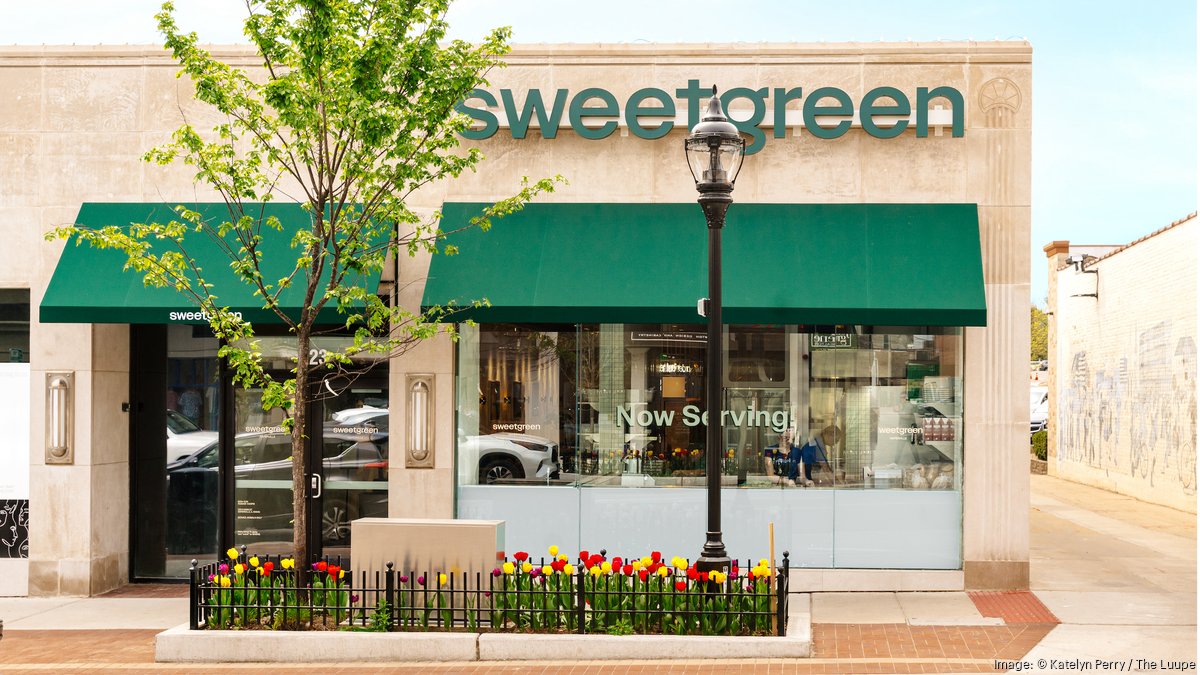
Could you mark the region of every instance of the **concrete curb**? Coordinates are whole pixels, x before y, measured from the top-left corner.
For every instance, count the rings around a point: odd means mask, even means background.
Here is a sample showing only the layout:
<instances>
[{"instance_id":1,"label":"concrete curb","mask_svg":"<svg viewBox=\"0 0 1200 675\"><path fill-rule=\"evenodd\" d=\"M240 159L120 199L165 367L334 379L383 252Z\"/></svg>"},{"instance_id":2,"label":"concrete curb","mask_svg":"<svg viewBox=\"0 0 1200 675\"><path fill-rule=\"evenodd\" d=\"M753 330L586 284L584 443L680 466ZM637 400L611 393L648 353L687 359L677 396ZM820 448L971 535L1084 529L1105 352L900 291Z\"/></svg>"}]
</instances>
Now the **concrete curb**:
<instances>
[{"instance_id":1,"label":"concrete curb","mask_svg":"<svg viewBox=\"0 0 1200 675\"><path fill-rule=\"evenodd\" d=\"M427 662L582 660L760 658L799 658L811 656L811 618L809 594L797 594L789 600L789 630L787 636L745 637L635 635L627 636L562 634L468 633L368 633L364 632L189 630L186 623L156 635L155 662L211 663L224 662L379 662L402 661Z\"/></svg>"},{"instance_id":2,"label":"concrete curb","mask_svg":"<svg viewBox=\"0 0 1200 675\"><path fill-rule=\"evenodd\" d=\"M477 661L477 633L377 633L330 631L277 631L189 630L186 623L158 634L155 643L155 662L183 662L206 663L231 662L304 662L399 661L427 662L440 661Z\"/></svg>"}]
</instances>

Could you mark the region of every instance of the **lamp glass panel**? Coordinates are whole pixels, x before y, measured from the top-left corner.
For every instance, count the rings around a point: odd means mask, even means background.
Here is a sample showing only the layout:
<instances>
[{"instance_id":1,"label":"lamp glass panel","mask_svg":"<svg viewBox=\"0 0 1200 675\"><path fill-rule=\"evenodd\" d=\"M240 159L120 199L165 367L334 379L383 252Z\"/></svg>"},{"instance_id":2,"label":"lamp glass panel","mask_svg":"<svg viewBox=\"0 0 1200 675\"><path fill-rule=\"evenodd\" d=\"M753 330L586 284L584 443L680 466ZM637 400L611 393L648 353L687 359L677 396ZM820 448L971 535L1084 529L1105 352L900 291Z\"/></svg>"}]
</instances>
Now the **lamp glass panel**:
<instances>
[{"instance_id":1,"label":"lamp glass panel","mask_svg":"<svg viewBox=\"0 0 1200 675\"><path fill-rule=\"evenodd\" d=\"M709 169L711 162L710 149L706 138L688 138L685 143L685 151L690 169L693 176L694 181L699 182L703 180L704 173Z\"/></svg>"}]
</instances>

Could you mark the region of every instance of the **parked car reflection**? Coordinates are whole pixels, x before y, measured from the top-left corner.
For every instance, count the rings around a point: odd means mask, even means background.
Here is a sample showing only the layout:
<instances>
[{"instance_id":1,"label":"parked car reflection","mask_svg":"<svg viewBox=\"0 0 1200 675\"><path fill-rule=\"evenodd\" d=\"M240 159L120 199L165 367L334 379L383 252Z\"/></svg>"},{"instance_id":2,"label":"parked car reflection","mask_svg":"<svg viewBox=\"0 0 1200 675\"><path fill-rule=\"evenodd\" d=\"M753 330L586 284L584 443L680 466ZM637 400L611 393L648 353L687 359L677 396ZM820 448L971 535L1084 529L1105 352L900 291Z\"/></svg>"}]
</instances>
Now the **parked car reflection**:
<instances>
[{"instance_id":1,"label":"parked car reflection","mask_svg":"<svg viewBox=\"0 0 1200 675\"><path fill-rule=\"evenodd\" d=\"M329 424L324 429L322 449L323 485L321 500L321 537L326 545L344 544L349 540L351 520L362 517L387 516L387 421L385 413L382 418L346 424ZM236 436L234 452L238 543L291 540L292 524L291 439L287 435L275 433L247 433ZM186 457L167 465L168 548L171 553L189 553L214 540L217 526L218 443L214 441Z\"/></svg>"},{"instance_id":2,"label":"parked car reflection","mask_svg":"<svg viewBox=\"0 0 1200 675\"><path fill-rule=\"evenodd\" d=\"M204 431L190 419L177 411L169 409L166 412L167 455L166 459L168 463L179 460L192 454L198 450L217 440L218 434L214 431Z\"/></svg>"},{"instance_id":3,"label":"parked car reflection","mask_svg":"<svg viewBox=\"0 0 1200 675\"><path fill-rule=\"evenodd\" d=\"M559 446L549 439L522 433L502 432L484 435L460 435L458 441L458 458L461 465L476 468L479 483L488 484L519 481L525 479L553 480L559 478Z\"/></svg>"}]
</instances>

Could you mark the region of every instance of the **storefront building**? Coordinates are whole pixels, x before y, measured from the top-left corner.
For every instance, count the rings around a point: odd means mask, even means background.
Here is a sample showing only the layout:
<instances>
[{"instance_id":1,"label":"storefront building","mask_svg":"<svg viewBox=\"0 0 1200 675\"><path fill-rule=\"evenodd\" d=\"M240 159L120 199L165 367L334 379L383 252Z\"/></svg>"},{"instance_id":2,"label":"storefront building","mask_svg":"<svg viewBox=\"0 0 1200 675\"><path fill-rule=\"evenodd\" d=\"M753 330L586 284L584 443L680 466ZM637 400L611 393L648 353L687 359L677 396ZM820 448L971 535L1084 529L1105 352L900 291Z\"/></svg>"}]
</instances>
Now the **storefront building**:
<instances>
[{"instance_id":1,"label":"storefront building","mask_svg":"<svg viewBox=\"0 0 1200 675\"><path fill-rule=\"evenodd\" d=\"M1026 588L1028 581L1028 470L1024 408L1028 341L1031 48L1025 42L808 45L549 45L520 47L463 108L477 123L466 141L489 157L478 173L428 189L415 198L426 214L442 209L444 230L463 224L483 205L513 193L521 176L564 175L570 185L483 232L456 234L459 255L409 258L378 281L380 291L412 307L488 301L461 314L460 339L434 339L350 382L329 379L311 414L325 425L312 441L320 514L310 537L326 551L348 550L350 519L367 516L504 519L507 549L575 548L694 556L703 542L704 336L695 301L705 294L705 226L680 146L710 83L718 84L751 146L728 217L725 258L723 523L731 555L766 556L768 523L808 589L896 589ZM188 561L243 542L261 551L283 551L290 539L286 442L276 417L260 412L255 391L231 388L201 316L178 301L146 291L93 251L43 242L40 235L57 224L134 222L170 204L212 201L183 169L142 164L140 154L186 118L199 127L211 121L157 49L48 48L0 50L0 82L18 97L0 116L5 156L0 224L10 236L0 285L29 295L28 454L27 508L28 548L0 565L13 574L0 594L92 594L134 580L178 577ZM62 432L55 393L71 391L71 462L47 452ZM264 323L264 353L280 371L297 356L290 340ZM775 461L791 445L809 445L806 467ZM249 53L228 49L229 61L251 64Z\"/></svg>"}]
</instances>

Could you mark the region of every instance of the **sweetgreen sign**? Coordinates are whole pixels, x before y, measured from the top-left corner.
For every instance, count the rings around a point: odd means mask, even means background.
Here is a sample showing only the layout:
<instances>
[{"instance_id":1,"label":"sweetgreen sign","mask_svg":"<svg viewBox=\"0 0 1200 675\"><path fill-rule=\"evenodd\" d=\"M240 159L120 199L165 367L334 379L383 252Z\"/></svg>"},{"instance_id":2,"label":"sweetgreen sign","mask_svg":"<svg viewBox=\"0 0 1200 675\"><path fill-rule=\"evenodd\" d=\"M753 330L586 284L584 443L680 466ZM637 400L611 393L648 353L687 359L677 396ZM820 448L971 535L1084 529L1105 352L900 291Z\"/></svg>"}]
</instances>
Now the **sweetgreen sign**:
<instances>
[{"instance_id":1,"label":"sweetgreen sign","mask_svg":"<svg viewBox=\"0 0 1200 675\"><path fill-rule=\"evenodd\" d=\"M712 89L700 85L700 80L689 80L687 86L675 89L673 95L660 88L644 88L633 92L622 105L610 91L598 87L587 88L574 93L567 89L556 89L552 96L544 96L540 89L529 89L520 100L511 89L499 89L499 98L487 90L475 89L467 99L456 105L456 110L476 120L476 125L462 133L463 138L480 141L498 133L501 118L490 109L500 108L513 138L524 139L535 119L542 138L554 139L565 121L576 135L593 140L603 139L615 132L622 117L633 135L645 139L660 139L674 128L678 100L682 100L687 111L688 129L699 122L702 107ZM798 108L804 130L818 139L836 139L847 133L856 118L867 133L876 138L895 138L913 125L917 138L929 136L931 104L936 101L948 104L952 137L963 137L965 105L961 92L950 86L917 87L914 100L896 87L882 86L867 91L856 103L846 91L836 87L820 87L807 92L801 87L751 88L733 87L720 95L723 108L730 110L734 102L749 102L751 114L745 120L731 119L738 129L752 138L746 152L753 154L765 145L767 134L762 128L770 111L773 138L785 138L789 111Z\"/></svg>"}]
</instances>

